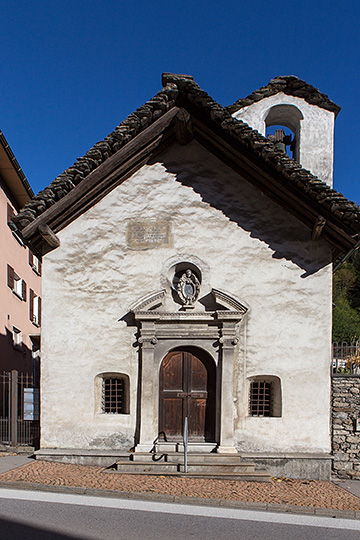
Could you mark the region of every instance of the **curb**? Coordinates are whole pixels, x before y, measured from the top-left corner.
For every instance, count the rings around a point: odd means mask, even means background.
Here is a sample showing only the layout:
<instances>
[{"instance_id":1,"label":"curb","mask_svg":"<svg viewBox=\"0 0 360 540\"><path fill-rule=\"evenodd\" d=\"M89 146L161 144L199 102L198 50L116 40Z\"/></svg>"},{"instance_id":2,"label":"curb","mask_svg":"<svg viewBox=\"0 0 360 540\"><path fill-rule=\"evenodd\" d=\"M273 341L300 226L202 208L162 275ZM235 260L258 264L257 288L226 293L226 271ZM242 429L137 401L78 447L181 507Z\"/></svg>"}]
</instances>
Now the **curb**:
<instances>
[{"instance_id":1,"label":"curb","mask_svg":"<svg viewBox=\"0 0 360 540\"><path fill-rule=\"evenodd\" d=\"M0 488L21 490L28 491L33 490L37 491L52 492L114 498L141 500L153 500L157 502L161 502L214 507L248 510L267 511L278 513L288 513L302 515L311 515L341 519L360 519L360 511L352 510L342 510L318 507L300 506L283 504L215 499L185 496L172 495L144 492L131 492L71 486L57 486L42 484L30 483L6 482L0 481Z\"/></svg>"}]
</instances>

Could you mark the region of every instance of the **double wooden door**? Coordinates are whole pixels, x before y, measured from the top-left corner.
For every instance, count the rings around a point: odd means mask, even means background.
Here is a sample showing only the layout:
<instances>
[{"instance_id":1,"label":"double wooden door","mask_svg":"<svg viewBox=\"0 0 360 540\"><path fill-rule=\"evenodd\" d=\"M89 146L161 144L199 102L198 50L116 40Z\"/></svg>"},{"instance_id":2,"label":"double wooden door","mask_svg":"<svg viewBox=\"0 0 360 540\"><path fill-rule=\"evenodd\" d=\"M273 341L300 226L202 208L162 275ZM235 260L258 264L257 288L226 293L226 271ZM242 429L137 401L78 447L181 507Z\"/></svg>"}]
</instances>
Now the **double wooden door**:
<instances>
[{"instance_id":1,"label":"double wooden door","mask_svg":"<svg viewBox=\"0 0 360 540\"><path fill-rule=\"evenodd\" d=\"M215 384L216 378L214 361L204 352L193 349L180 349L169 352L162 362L160 373L159 431L168 440L181 440L183 435L184 419L188 416L188 435L190 441L215 441Z\"/></svg>"}]
</instances>

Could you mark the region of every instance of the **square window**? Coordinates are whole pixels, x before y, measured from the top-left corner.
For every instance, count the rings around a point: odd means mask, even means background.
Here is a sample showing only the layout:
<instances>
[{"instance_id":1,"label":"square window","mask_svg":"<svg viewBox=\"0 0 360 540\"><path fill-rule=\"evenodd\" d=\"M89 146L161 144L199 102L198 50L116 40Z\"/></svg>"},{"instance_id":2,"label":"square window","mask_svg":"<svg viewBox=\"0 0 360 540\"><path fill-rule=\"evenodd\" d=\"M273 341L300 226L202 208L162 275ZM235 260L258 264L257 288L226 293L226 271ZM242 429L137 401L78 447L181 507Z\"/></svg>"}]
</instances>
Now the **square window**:
<instances>
[{"instance_id":1,"label":"square window","mask_svg":"<svg viewBox=\"0 0 360 540\"><path fill-rule=\"evenodd\" d=\"M251 382L250 389L249 409L250 416L271 416L271 397L272 399L271 390L271 383L264 381L255 381Z\"/></svg>"},{"instance_id":2,"label":"square window","mask_svg":"<svg viewBox=\"0 0 360 540\"><path fill-rule=\"evenodd\" d=\"M109 414L128 414L128 377L107 377L102 379L102 412Z\"/></svg>"}]
</instances>

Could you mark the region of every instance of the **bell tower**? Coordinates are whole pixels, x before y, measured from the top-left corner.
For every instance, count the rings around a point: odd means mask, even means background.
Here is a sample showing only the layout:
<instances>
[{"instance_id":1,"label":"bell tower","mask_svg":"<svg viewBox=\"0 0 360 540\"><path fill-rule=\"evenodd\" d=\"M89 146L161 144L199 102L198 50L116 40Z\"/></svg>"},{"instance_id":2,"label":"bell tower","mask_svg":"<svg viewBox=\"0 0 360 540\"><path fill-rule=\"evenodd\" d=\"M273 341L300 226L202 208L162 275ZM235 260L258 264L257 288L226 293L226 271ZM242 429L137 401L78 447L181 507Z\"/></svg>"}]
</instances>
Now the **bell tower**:
<instances>
[{"instance_id":1,"label":"bell tower","mask_svg":"<svg viewBox=\"0 0 360 540\"><path fill-rule=\"evenodd\" d=\"M271 80L269 84L254 92L246 98L238 100L235 104L227 108L234 118L241 120L266 137L267 128L274 126L285 127L291 130L293 134L292 142L293 158L313 174L331 186L333 182L333 162L334 122L340 108L325 95L312 86L294 76L282 76Z\"/></svg>"}]
</instances>

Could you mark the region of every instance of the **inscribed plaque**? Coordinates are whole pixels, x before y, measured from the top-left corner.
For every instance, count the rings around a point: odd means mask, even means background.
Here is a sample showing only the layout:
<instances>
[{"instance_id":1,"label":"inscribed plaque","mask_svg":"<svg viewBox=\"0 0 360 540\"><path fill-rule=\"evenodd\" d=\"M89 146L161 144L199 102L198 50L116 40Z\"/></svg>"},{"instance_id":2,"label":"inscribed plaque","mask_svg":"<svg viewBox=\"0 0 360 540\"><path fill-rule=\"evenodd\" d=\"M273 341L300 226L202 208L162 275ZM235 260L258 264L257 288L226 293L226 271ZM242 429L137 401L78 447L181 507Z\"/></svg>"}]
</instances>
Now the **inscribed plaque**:
<instances>
[{"instance_id":1,"label":"inscribed plaque","mask_svg":"<svg viewBox=\"0 0 360 540\"><path fill-rule=\"evenodd\" d=\"M171 225L169 221L163 220L134 220L129 220L127 227L127 244L130 249L140 250L161 247L170 247L172 241L171 234Z\"/></svg>"}]
</instances>

